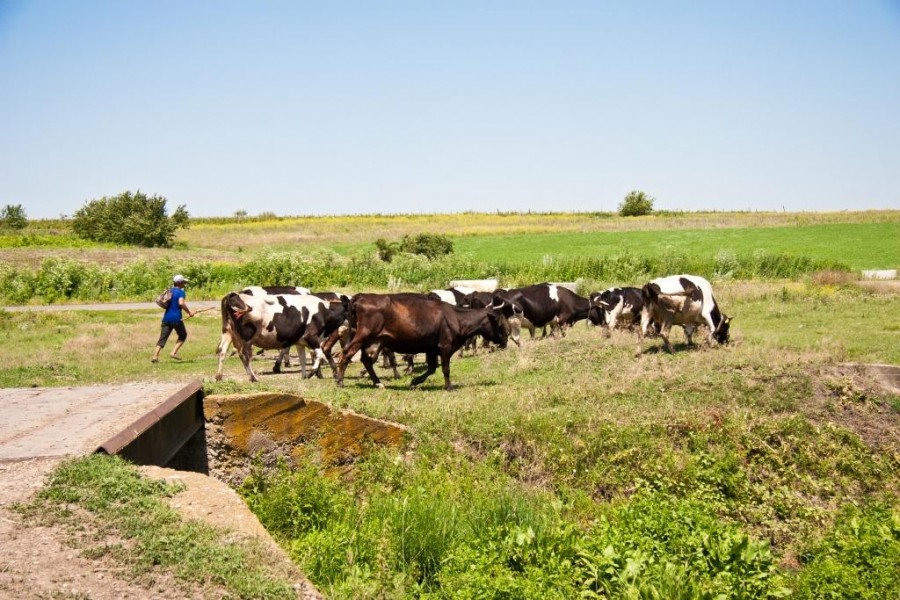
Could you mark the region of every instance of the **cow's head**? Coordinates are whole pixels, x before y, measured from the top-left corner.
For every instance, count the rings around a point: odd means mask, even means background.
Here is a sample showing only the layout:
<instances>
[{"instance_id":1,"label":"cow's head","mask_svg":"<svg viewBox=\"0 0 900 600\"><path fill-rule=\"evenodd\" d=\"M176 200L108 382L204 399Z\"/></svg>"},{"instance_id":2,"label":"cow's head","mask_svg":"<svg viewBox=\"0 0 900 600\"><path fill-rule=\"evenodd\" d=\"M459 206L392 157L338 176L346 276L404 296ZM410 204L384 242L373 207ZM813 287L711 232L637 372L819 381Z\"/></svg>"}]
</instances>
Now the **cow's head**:
<instances>
[{"instance_id":1,"label":"cow's head","mask_svg":"<svg viewBox=\"0 0 900 600\"><path fill-rule=\"evenodd\" d=\"M232 292L226 296L225 300L223 303L228 309L235 320L240 320L244 315L252 310L242 299L240 293Z\"/></svg>"},{"instance_id":2,"label":"cow's head","mask_svg":"<svg viewBox=\"0 0 900 600\"><path fill-rule=\"evenodd\" d=\"M502 348L506 348L508 339L512 330L510 320L516 316L516 311L517 307L511 303L499 297L494 297L490 306L487 310L488 317L490 324L490 331L487 336L490 342L498 344ZM521 316L521 308L518 306L518 314Z\"/></svg>"},{"instance_id":3,"label":"cow's head","mask_svg":"<svg viewBox=\"0 0 900 600\"><path fill-rule=\"evenodd\" d=\"M730 322L732 317L722 314L722 318L720 321L713 334L714 339L720 344L724 344L728 343L729 339Z\"/></svg>"},{"instance_id":4,"label":"cow's head","mask_svg":"<svg viewBox=\"0 0 900 600\"><path fill-rule=\"evenodd\" d=\"M606 313L610 307L605 296L609 296L607 292L594 292L589 295L590 307L588 313L588 319L590 323L596 326L606 326Z\"/></svg>"}]
</instances>

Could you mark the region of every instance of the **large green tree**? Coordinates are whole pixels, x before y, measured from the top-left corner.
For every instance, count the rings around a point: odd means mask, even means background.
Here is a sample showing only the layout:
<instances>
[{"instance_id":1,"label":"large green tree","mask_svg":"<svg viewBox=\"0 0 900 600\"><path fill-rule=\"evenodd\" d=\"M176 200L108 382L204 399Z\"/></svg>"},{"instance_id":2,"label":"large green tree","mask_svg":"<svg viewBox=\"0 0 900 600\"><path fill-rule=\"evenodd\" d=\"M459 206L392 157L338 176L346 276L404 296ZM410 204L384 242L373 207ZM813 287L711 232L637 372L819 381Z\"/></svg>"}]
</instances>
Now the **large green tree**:
<instances>
[{"instance_id":1,"label":"large green tree","mask_svg":"<svg viewBox=\"0 0 900 600\"><path fill-rule=\"evenodd\" d=\"M152 247L172 247L176 230L189 225L189 215L184 205L178 206L171 216L167 215L166 198L156 195L148 196L140 191L134 193L127 191L116 196L97 199L89 202L75 213L72 226L74 231L79 237L96 241Z\"/></svg>"}]
</instances>

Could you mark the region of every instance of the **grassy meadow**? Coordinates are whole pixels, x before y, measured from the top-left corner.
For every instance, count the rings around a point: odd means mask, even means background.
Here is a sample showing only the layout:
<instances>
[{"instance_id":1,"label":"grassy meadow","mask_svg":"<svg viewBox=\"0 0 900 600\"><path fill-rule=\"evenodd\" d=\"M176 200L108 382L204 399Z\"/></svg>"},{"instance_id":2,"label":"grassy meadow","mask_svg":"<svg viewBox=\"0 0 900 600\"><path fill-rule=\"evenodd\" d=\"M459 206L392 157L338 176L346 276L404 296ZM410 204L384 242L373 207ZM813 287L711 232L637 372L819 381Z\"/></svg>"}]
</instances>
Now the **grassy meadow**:
<instances>
[{"instance_id":1,"label":"grassy meadow","mask_svg":"<svg viewBox=\"0 0 900 600\"><path fill-rule=\"evenodd\" d=\"M900 363L900 328L888 316L900 313L900 293L891 285L863 288L847 278L805 277L798 281L714 281L720 304L733 320L734 343L717 349L686 348L679 333L674 333L675 355L659 352L659 340L648 340L644 357L634 358L634 336L624 331L608 339L580 322L565 338L527 341L521 347L452 360L453 392L444 392L439 374L417 390L408 389L408 376L395 381L385 374L386 390L377 391L350 366L346 388L339 390L331 379L301 381L295 368L282 375L271 374L271 357L256 361L261 383L249 384L236 356L226 361L226 381L212 382L220 321L213 312L190 319L183 361L148 362L158 331L159 311L6 314L1 326L8 342L0 352L2 386L73 385L105 381L182 380L202 376L207 393L286 390L410 426L415 436L408 453L374 453L343 480L325 476L315 464L302 469L259 470L239 489L250 506L316 585L329 597L510 597L519 598L626 597L740 598L749 597L893 597L900 591L896 566L900 553L900 401L843 362Z\"/></svg>"},{"instance_id":2,"label":"grassy meadow","mask_svg":"<svg viewBox=\"0 0 900 600\"><path fill-rule=\"evenodd\" d=\"M723 310L733 317L733 344L715 348L688 348L675 332L675 355L664 354L657 339L636 359L634 335L621 331L608 340L582 322L561 339L528 340L521 346L452 360L453 392L443 392L440 374L416 391L385 374L386 390L378 391L351 366L343 390L329 378L303 381L294 368L279 376L271 373L272 357L256 359L260 383L249 384L236 356L227 360L225 381L213 382L221 318L213 311L190 320L182 361L148 361L159 332L160 310L1 313L0 386L71 386L89 383L203 379L207 394L285 390L407 425L414 434L405 453L376 452L340 479L325 475L322 464L255 471L238 490L269 530L325 595L336 598L757 598L900 597L900 400L846 362L900 364L900 289L892 282L862 286L853 270L896 267L900 261L900 211L857 213L674 213L626 220L610 214L487 214L195 219L173 249L139 249L85 243L71 236L65 222L33 222L23 235L0 235L0 296L6 304L152 299L175 270L190 276L189 299L214 298L241 285L280 283L352 291L442 288L452 278L498 277L505 285L581 279L584 292L614 284L638 284L653 276L689 270L711 278ZM405 255L388 264L375 259L373 242L425 231L452 234L456 253L440 261ZM105 480L131 478L120 465L89 462L76 468ZM233 585L236 597L254 597L273 584L262 578ZM40 501L51 511L56 492L51 488Z\"/></svg>"}]
</instances>

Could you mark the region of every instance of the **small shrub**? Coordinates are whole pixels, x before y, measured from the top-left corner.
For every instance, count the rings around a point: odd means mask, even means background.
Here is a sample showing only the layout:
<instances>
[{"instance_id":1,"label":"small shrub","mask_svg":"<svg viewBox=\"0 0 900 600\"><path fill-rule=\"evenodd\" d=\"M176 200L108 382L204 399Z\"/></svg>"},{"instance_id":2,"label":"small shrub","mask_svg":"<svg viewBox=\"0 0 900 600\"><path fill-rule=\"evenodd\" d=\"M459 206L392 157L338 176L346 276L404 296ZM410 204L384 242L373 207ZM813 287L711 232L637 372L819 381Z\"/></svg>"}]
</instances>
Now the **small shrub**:
<instances>
[{"instance_id":1,"label":"small shrub","mask_svg":"<svg viewBox=\"0 0 900 600\"><path fill-rule=\"evenodd\" d=\"M105 197L88 203L76 212L72 225L74 233L82 238L100 242L108 242L149 247L172 247L176 230L188 226L189 215L183 205L178 207L171 217L167 214L165 198L157 195L149 197L139 191L135 193L127 191L113 197Z\"/></svg>"},{"instance_id":2,"label":"small shrub","mask_svg":"<svg viewBox=\"0 0 900 600\"><path fill-rule=\"evenodd\" d=\"M23 229L27 226L28 222L24 208L20 205L6 205L0 212L0 226L11 229L19 230Z\"/></svg>"},{"instance_id":3,"label":"small shrub","mask_svg":"<svg viewBox=\"0 0 900 600\"><path fill-rule=\"evenodd\" d=\"M430 259L433 259L453 253L453 242L448 236L441 234L422 233L415 236L411 236L407 235L403 237L399 245L399 251L414 254L423 255Z\"/></svg>"},{"instance_id":4,"label":"small shrub","mask_svg":"<svg viewBox=\"0 0 900 600\"><path fill-rule=\"evenodd\" d=\"M648 215L653 212L653 205L656 199L642 191L635 190L628 193L619 207L619 214L622 216L639 216Z\"/></svg>"},{"instance_id":5,"label":"small shrub","mask_svg":"<svg viewBox=\"0 0 900 600\"><path fill-rule=\"evenodd\" d=\"M378 238L375 242L379 259L385 262L391 262L397 251L397 244L389 242L383 238Z\"/></svg>"}]
</instances>

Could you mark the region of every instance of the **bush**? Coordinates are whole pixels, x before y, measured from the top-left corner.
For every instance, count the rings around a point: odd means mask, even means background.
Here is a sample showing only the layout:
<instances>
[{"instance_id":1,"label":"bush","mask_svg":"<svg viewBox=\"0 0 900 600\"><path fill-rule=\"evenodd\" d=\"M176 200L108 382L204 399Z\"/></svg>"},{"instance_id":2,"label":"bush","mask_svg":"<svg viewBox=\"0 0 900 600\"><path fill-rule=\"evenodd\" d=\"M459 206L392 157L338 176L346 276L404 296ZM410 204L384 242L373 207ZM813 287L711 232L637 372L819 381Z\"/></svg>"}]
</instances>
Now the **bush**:
<instances>
[{"instance_id":1,"label":"bush","mask_svg":"<svg viewBox=\"0 0 900 600\"><path fill-rule=\"evenodd\" d=\"M26 214L22 205L6 205L0 212L0 226L6 228L18 230L23 229L27 226L28 222Z\"/></svg>"},{"instance_id":2,"label":"bush","mask_svg":"<svg viewBox=\"0 0 900 600\"><path fill-rule=\"evenodd\" d=\"M399 251L414 254L423 255L430 259L432 259L453 253L453 242L448 236L441 234L422 233L415 236L411 236L407 235L403 237L399 245Z\"/></svg>"},{"instance_id":3,"label":"bush","mask_svg":"<svg viewBox=\"0 0 900 600\"><path fill-rule=\"evenodd\" d=\"M139 191L133 194L127 191L113 197L105 197L89 202L75 213L72 226L76 235L89 240L150 247L172 247L176 230L188 226L189 216L183 205L179 206L171 216L167 214L165 198L157 195L149 197Z\"/></svg>"},{"instance_id":4,"label":"bush","mask_svg":"<svg viewBox=\"0 0 900 600\"><path fill-rule=\"evenodd\" d=\"M628 193L619 207L619 214L622 216L639 216L648 215L653 212L653 205L656 199L642 191L635 190Z\"/></svg>"},{"instance_id":5,"label":"bush","mask_svg":"<svg viewBox=\"0 0 900 600\"><path fill-rule=\"evenodd\" d=\"M378 238L375 243L379 259L385 262L391 262L397 251L397 244L390 242L383 238Z\"/></svg>"}]
</instances>

